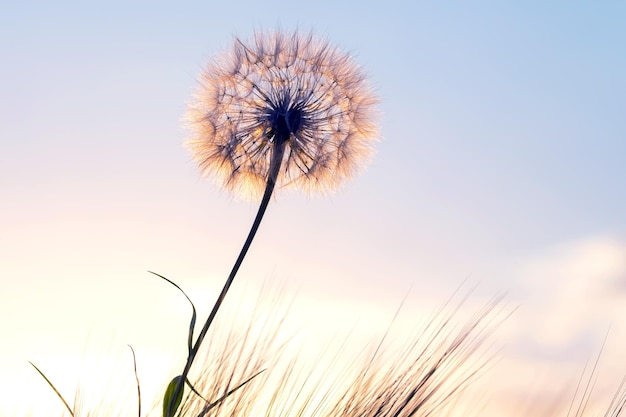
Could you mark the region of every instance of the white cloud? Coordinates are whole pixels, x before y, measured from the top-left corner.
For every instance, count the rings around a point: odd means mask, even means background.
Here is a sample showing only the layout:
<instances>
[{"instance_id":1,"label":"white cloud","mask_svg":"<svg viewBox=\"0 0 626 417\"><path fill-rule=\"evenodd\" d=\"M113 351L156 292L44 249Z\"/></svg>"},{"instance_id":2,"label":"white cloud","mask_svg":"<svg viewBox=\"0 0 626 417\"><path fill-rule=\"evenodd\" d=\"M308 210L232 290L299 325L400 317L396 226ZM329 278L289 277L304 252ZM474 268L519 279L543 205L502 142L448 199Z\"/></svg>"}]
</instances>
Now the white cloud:
<instances>
[{"instance_id":1,"label":"white cloud","mask_svg":"<svg viewBox=\"0 0 626 417\"><path fill-rule=\"evenodd\" d=\"M564 346L574 344L592 334L603 334L613 322L614 332L625 326L618 324L622 317L626 318L626 243L608 238L593 238L549 248L531 260L521 269L518 284L523 290L524 295L520 300L522 308L521 316L528 319L524 326L526 335L540 345L551 346Z\"/></svg>"},{"instance_id":2,"label":"white cloud","mask_svg":"<svg viewBox=\"0 0 626 417\"><path fill-rule=\"evenodd\" d=\"M548 248L522 261L515 272L516 284L510 295L511 302L519 303L519 308L499 334L504 337L505 348L501 364L484 384L494 390L494 381L506 381L498 386L504 397L517 398L519 404L527 402L549 406L567 407L572 399L579 377L585 384L590 377L591 367L600 352L605 335L608 339L601 353L594 393L590 404L605 410L626 371L626 352L622 349L626 344L626 242L608 237L595 237ZM581 376L586 363L588 363L585 374Z\"/></svg>"}]
</instances>

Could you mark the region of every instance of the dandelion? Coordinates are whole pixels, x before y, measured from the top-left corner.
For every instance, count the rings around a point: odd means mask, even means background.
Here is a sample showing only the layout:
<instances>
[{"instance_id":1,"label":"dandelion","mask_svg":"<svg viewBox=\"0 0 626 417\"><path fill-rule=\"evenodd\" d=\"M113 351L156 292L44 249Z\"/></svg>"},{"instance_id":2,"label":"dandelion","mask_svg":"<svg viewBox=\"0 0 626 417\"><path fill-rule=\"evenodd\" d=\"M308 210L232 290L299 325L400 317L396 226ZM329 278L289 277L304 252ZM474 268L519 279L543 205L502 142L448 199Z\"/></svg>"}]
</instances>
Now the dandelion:
<instances>
[{"instance_id":1,"label":"dandelion","mask_svg":"<svg viewBox=\"0 0 626 417\"><path fill-rule=\"evenodd\" d=\"M189 345L189 355L183 373L178 377L175 390L169 398L178 398L199 348L232 283L257 231L275 187L282 188L293 186L312 192L334 190L357 171L372 154L372 145L378 134L373 117L377 100L371 91L364 74L348 54L311 34L304 36L298 33L259 32L250 44L236 38L230 51L211 63L202 74L200 88L187 114L192 134L188 144L202 173L213 177L227 189L245 197L262 197L253 225L225 284L193 346ZM174 416L176 406L166 401L164 414L168 417ZM195 314L190 327L192 333Z\"/></svg>"},{"instance_id":2,"label":"dandelion","mask_svg":"<svg viewBox=\"0 0 626 417\"><path fill-rule=\"evenodd\" d=\"M245 197L259 197L271 182L280 188L293 186L310 191L332 191L356 172L371 155L373 142L377 134L373 119L374 108L377 100L367 84L365 76L349 55L313 35L276 33L257 33L251 45L236 38L231 50L209 65L202 75L200 88L188 114L192 137L188 144L203 174L214 177L225 188Z\"/></svg>"}]
</instances>

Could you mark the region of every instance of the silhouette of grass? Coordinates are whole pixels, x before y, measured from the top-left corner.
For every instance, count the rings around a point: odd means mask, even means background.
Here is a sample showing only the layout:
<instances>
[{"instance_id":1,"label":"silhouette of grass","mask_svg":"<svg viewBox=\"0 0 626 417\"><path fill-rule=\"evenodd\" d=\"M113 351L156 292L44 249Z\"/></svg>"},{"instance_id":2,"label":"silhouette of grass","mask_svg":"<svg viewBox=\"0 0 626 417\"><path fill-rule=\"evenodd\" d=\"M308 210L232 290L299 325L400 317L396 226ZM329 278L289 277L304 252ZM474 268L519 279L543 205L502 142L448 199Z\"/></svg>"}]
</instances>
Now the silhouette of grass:
<instances>
[{"instance_id":1,"label":"silhouette of grass","mask_svg":"<svg viewBox=\"0 0 626 417\"><path fill-rule=\"evenodd\" d=\"M493 332L511 313L502 304L501 297L494 298L467 316L466 297L457 302L454 295L429 317L417 318L425 324L416 327L412 333L399 336L393 332L400 308L385 333L377 342L357 347L357 354L349 347L350 335L345 337L338 346L327 344L313 361L307 361L300 357L292 339L284 334L283 326L290 313L281 293L269 298L266 290L260 296L251 313L236 308L223 316L212 329L198 358L198 369L189 376L196 391L189 391L181 398L176 417L241 417L408 417L481 415L476 397L464 394L493 362L494 352L487 343ZM571 399L544 410L530 408L511 413L518 416L609 417L625 416L626 394L626 377L622 380L607 406L600 414L591 407L591 399L598 377L598 368L604 345L597 356L583 371ZM67 401L44 372L33 364L35 368L62 401L66 410L60 414L74 417L95 416L161 416L163 411L158 397L143 415L141 375L136 368L141 359L133 354L133 368L128 370L136 382L136 403L127 400L133 397L129 384L126 402L122 401L114 407L86 404L82 395L86 387L78 387L73 404ZM247 325L240 325L239 314ZM119 381L111 381L114 388Z\"/></svg>"},{"instance_id":2,"label":"silhouette of grass","mask_svg":"<svg viewBox=\"0 0 626 417\"><path fill-rule=\"evenodd\" d=\"M359 347L360 355L348 354L349 335L337 350L326 347L311 364L303 361L292 347L292 339L284 337L282 328L289 311L288 307L280 307L279 297L261 302L261 296L251 315L245 312L247 326L242 326L235 320L219 320L211 331L198 359L198 370L189 376L199 394L187 391L176 414L181 417L222 416L310 417L429 416L444 411L484 369L492 357L478 351L503 318L499 298L493 299L463 323L457 315L465 299L454 305L447 303L434 313L423 326L403 340L404 347L398 350L389 330L377 344ZM141 398L138 394L139 407L130 403L125 407L116 406L114 410L101 409L91 410L78 397L73 408L64 400L68 413L74 417L105 415L136 415L141 412ZM161 415L161 406L155 404L147 411L146 416ZM141 374L136 374L136 363L132 363L137 383L136 394L140 393ZM264 307L269 302L274 311L269 311ZM52 388L54 384L44 376ZM79 397L82 388L76 391Z\"/></svg>"},{"instance_id":3,"label":"silhouette of grass","mask_svg":"<svg viewBox=\"0 0 626 417\"><path fill-rule=\"evenodd\" d=\"M603 352L605 348L608 335L607 333L589 374L585 381L585 376L588 364L587 363L580 377L568 410L566 417L582 417L589 415L588 408L590 401L597 379L598 368ZM623 387L626 382L626 375L622 380L614 394L603 416L606 417L617 417L623 415L626 402L626 389Z\"/></svg>"},{"instance_id":4,"label":"silhouette of grass","mask_svg":"<svg viewBox=\"0 0 626 417\"><path fill-rule=\"evenodd\" d=\"M360 359L353 358L341 364L347 340L337 352L332 352L330 361L324 366L324 359L330 352L322 352L309 368L301 364L296 356L282 355L285 345L273 346L280 324L265 323L258 340L250 336L256 330L250 327L243 332L230 332L221 346L211 345L213 352L205 352L203 361L199 363L203 373L192 380L196 389L206 398L220 398L238 382L265 369L264 373L249 384L208 411L207 402L192 394L187 395L180 408L178 416L238 416L305 417L429 416L445 409L484 369L491 359L478 351L504 317L496 308L500 303L500 298L495 298L479 310L464 325L459 325L457 314L463 301L452 308L448 304L435 313L426 325L405 341L405 347L394 352L388 344L388 333L372 348L362 347Z\"/></svg>"},{"instance_id":5,"label":"silhouette of grass","mask_svg":"<svg viewBox=\"0 0 626 417\"><path fill-rule=\"evenodd\" d=\"M626 374L622 379L612 396L608 405L592 401L599 376L599 367L606 345L608 332L598 353L593 361L588 360L578 378L573 393L569 394L564 390L549 403L542 406L542 401L529 401L522 410L513 411L514 416L573 417L613 417L626 416Z\"/></svg>"}]
</instances>

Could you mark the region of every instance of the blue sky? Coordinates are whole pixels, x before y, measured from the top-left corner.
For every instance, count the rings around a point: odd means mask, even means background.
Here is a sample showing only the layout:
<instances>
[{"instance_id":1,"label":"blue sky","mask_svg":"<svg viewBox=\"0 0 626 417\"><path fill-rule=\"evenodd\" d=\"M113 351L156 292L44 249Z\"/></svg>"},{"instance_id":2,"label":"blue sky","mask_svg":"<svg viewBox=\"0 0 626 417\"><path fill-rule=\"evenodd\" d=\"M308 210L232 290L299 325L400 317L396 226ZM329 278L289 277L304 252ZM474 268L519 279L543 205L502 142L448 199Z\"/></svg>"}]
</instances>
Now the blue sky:
<instances>
[{"instance_id":1,"label":"blue sky","mask_svg":"<svg viewBox=\"0 0 626 417\"><path fill-rule=\"evenodd\" d=\"M255 206L239 202L201 178L182 144L187 136L180 121L205 61L226 48L234 35L249 37L254 30L273 27L311 29L353 54L366 71L381 101L381 139L372 165L341 192L327 198L310 198L296 193L283 194L273 201L236 284L245 289L276 278L298 288L299 298L344 306L354 315L393 310L408 291L413 294L418 309L440 303L468 276L479 285L478 298L509 291L511 303L522 306L505 339L526 362L545 357L550 349L580 349L571 362L577 366L599 343L610 321L615 345L626 339L623 300L626 277L626 117L626 53L626 5L620 1L434 2L220 2L18 2L4 7L0 17L0 115L0 197L0 269L2 333L5 340L0 369L33 383L26 360L59 363L59 354L85 351L86 334L116 334L113 344L168 345L170 337L156 336L165 304L186 317L185 306L172 307L176 295L148 276L146 269L165 274L201 298L210 298L227 272L254 216ZM550 334L555 328L571 330L552 341ZM533 319L552 324L545 330ZM184 324L176 337L184 338Z\"/></svg>"}]
</instances>

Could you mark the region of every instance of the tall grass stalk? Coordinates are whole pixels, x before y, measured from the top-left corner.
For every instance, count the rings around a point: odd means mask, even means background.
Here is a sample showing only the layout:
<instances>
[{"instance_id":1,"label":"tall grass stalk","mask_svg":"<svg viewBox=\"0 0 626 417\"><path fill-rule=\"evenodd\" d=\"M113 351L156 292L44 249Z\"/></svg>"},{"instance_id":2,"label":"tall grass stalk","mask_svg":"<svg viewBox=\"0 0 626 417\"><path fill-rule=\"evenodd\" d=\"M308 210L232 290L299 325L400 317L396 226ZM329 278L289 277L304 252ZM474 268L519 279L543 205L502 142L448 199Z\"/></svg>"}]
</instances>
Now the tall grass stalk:
<instances>
[{"instance_id":1,"label":"tall grass stalk","mask_svg":"<svg viewBox=\"0 0 626 417\"><path fill-rule=\"evenodd\" d=\"M267 351L269 339L264 338L245 347L246 343L252 340L249 335L251 328L239 336L230 335L219 351L205 352L199 366L204 372L195 378L197 388L204 397L213 398L221 395L245 376L263 369L268 369L239 393L228 398L209 412L205 413L206 402L193 395L187 395L180 410L180 417L215 416L318 417L430 416L443 413L486 368L492 358L484 343L505 316L498 297L479 309L466 323L459 323L458 313L460 305L439 310L427 324L403 342L404 348L395 350L386 336L370 347L360 346L356 360L347 340L337 352L326 352L307 366L300 359L283 352L283 356L277 359L273 354L261 355L266 360L259 362L259 352Z\"/></svg>"},{"instance_id":2,"label":"tall grass stalk","mask_svg":"<svg viewBox=\"0 0 626 417\"><path fill-rule=\"evenodd\" d=\"M456 404L464 390L485 370L492 357L491 349L485 343L506 315L498 297L480 308L467 320L459 314L463 302L447 304L433 314L425 323L400 339L392 321L388 331L382 338L367 345L351 346L350 335L337 347L324 343L317 358L309 359L298 356L299 349L283 328L289 312L289 303L280 302L281 297L267 298L264 293L251 312L234 310L233 316L225 315L211 329L209 335L211 343L204 345L199 355L196 369L191 375L199 395L189 392L183 398L177 413L180 417L380 417L440 416L450 411L450 405ZM80 398L84 387L79 387L73 407L67 409L73 417L137 415L137 405L129 401L124 408L121 402L113 408L90 409ZM161 407L157 403L148 409L146 416L161 416ZM134 374L135 363L128 371L140 383L142 373Z\"/></svg>"}]
</instances>

